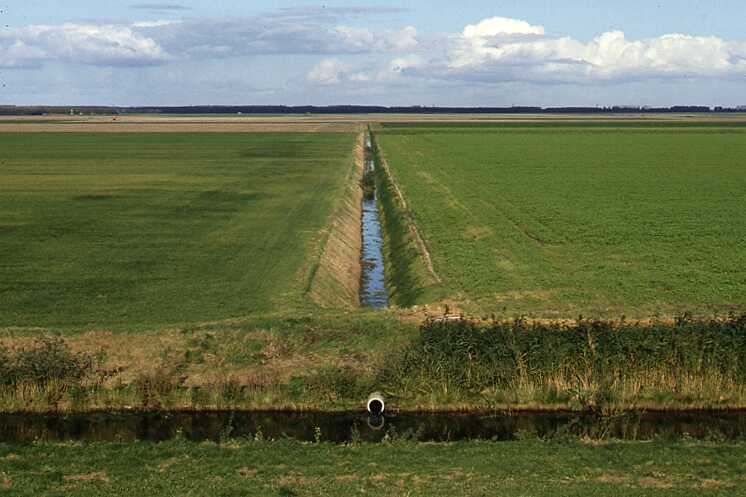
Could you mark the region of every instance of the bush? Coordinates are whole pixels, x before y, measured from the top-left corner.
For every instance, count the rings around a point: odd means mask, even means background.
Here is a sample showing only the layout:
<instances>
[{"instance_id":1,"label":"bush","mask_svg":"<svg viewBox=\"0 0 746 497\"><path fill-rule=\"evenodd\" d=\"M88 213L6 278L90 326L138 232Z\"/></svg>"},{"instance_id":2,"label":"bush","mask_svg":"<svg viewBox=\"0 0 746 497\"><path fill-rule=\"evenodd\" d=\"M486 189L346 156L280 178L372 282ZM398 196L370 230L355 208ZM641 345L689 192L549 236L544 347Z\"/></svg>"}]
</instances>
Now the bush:
<instances>
[{"instance_id":1,"label":"bush","mask_svg":"<svg viewBox=\"0 0 746 497\"><path fill-rule=\"evenodd\" d=\"M44 386L52 382L67 384L78 384L94 372L97 361L93 355L81 353L73 353L65 342L59 338L45 337L37 341L34 347L27 349L21 349L13 353L4 348L0 350L0 384L10 386L22 383L32 383L39 386Z\"/></svg>"}]
</instances>

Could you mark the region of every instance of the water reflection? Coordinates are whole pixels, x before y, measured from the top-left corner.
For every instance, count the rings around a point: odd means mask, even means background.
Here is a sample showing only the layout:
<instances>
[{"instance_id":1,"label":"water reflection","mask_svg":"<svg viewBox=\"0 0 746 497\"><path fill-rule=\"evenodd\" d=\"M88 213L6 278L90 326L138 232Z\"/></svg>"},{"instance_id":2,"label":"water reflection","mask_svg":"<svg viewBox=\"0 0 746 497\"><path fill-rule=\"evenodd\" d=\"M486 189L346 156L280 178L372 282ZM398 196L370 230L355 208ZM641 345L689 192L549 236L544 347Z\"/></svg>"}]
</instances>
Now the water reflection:
<instances>
[{"instance_id":1,"label":"water reflection","mask_svg":"<svg viewBox=\"0 0 746 497\"><path fill-rule=\"evenodd\" d=\"M385 283L382 230L377 205L377 198L375 190L371 194L364 197L362 203L362 254L361 258L362 272L360 299L362 306L380 309L388 307L389 298ZM372 174L375 170L375 161L368 155L365 165L365 174ZM366 147L370 149L370 137L366 134Z\"/></svg>"},{"instance_id":2,"label":"water reflection","mask_svg":"<svg viewBox=\"0 0 746 497\"><path fill-rule=\"evenodd\" d=\"M642 412L630 412L607 416L588 413L561 413L551 412L468 414L390 414L374 417L357 413L321 413L227 412L183 412L60 414L0 414L0 442L29 442L35 440L131 441L136 440L162 441L181 436L193 441L218 440L222 437L253 437L260 432L264 438L277 439L287 438L312 442L320 429L322 440L338 443L349 442L353 431L360 440L375 442L393 434L425 441L487 440L513 440L520 438L586 437L643 440L658 438L743 439L746 435L746 411Z\"/></svg>"}]
</instances>

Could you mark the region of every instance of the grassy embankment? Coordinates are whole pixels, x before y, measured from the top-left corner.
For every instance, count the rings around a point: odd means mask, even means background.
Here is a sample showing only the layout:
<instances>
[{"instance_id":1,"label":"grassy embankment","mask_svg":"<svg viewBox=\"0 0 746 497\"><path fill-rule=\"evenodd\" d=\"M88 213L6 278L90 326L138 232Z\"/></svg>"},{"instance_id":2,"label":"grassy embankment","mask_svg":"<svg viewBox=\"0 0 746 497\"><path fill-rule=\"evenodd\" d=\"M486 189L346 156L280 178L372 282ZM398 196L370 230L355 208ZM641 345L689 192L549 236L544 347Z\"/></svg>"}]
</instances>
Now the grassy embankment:
<instances>
[{"instance_id":1,"label":"grassy embankment","mask_svg":"<svg viewBox=\"0 0 746 497\"><path fill-rule=\"evenodd\" d=\"M345 496L359 494L425 496L464 496L487 495L518 496L688 496L692 495L727 496L746 494L746 482L744 478L746 447L743 443L678 442L522 441L501 443L479 442L448 444L423 444L394 439L382 444L353 444L345 446L257 440L228 441L222 444L175 441L164 443L40 443L18 446L0 444L0 494L38 497L64 495L72 497L149 495L172 496L192 495L215 496Z\"/></svg>"},{"instance_id":2,"label":"grassy embankment","mask_svg":"<svg viewBox=\"0 0 746 497\"><path fill-rule=\"evenodd\" d=\"M410 214L426 243L441 285L422 293L410 288L406 303L429 303L434 292L441 291L469 314L525 315L541 318L566 318L581 315L606 318L672 316L686 312L704 315L736 313L746 309L746 282L743 278L746 254L742 248L746 237L746 134L742 127L646 125L578 124L512 124L385 126L375 134L408 205Z\"/></svg>"}]
</instances>

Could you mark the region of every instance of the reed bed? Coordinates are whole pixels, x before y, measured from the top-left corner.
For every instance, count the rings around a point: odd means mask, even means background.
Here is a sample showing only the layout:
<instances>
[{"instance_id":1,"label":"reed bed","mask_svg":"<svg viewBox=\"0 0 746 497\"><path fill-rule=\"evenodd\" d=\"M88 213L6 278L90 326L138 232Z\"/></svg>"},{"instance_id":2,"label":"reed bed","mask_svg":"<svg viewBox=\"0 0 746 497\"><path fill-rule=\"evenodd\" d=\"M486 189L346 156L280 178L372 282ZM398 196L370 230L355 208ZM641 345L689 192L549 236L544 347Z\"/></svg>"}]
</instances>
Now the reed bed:
<instances>
[{"instance_id":1,"label":"reed bed","mask_svg":"<svg viewBox=\"0 0 746 497\"><path fill-rule=\"evenodd\" d=\"M423 406L475 405L508 407L557 406L579 409L601 409L609 407L684 408L730 408L746 406L746 314L722 319L694 319L687 315L670 322L591 321L582 319L572 324L561 322L529 322L523 319L508 321L479 322L465 319L449 320L428 320L421 328L419 337L382 371L379 379L392 395Z\"/></svg>"}]
</instances>

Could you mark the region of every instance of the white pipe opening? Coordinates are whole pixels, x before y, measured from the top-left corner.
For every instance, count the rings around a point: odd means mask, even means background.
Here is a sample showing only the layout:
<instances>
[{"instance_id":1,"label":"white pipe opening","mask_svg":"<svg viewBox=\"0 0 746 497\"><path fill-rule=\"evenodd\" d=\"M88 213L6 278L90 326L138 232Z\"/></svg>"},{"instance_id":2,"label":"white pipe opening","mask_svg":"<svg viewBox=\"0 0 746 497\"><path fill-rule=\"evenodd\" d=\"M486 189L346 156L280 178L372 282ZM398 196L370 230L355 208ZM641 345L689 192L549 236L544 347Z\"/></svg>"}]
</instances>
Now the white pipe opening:
<instances>
[{"instance_id":1,"label":"white pipe opening","mask_svg":"<svg viewBox=\"0 0 746 497\"><path fill-rule=\"evenodd\" d=\"M385 408L385 402L383 394L379 392L372 392L369 397L366 406L367 410L370 414L377 415L382 414Z\"/></svg>"}]
</instances>

